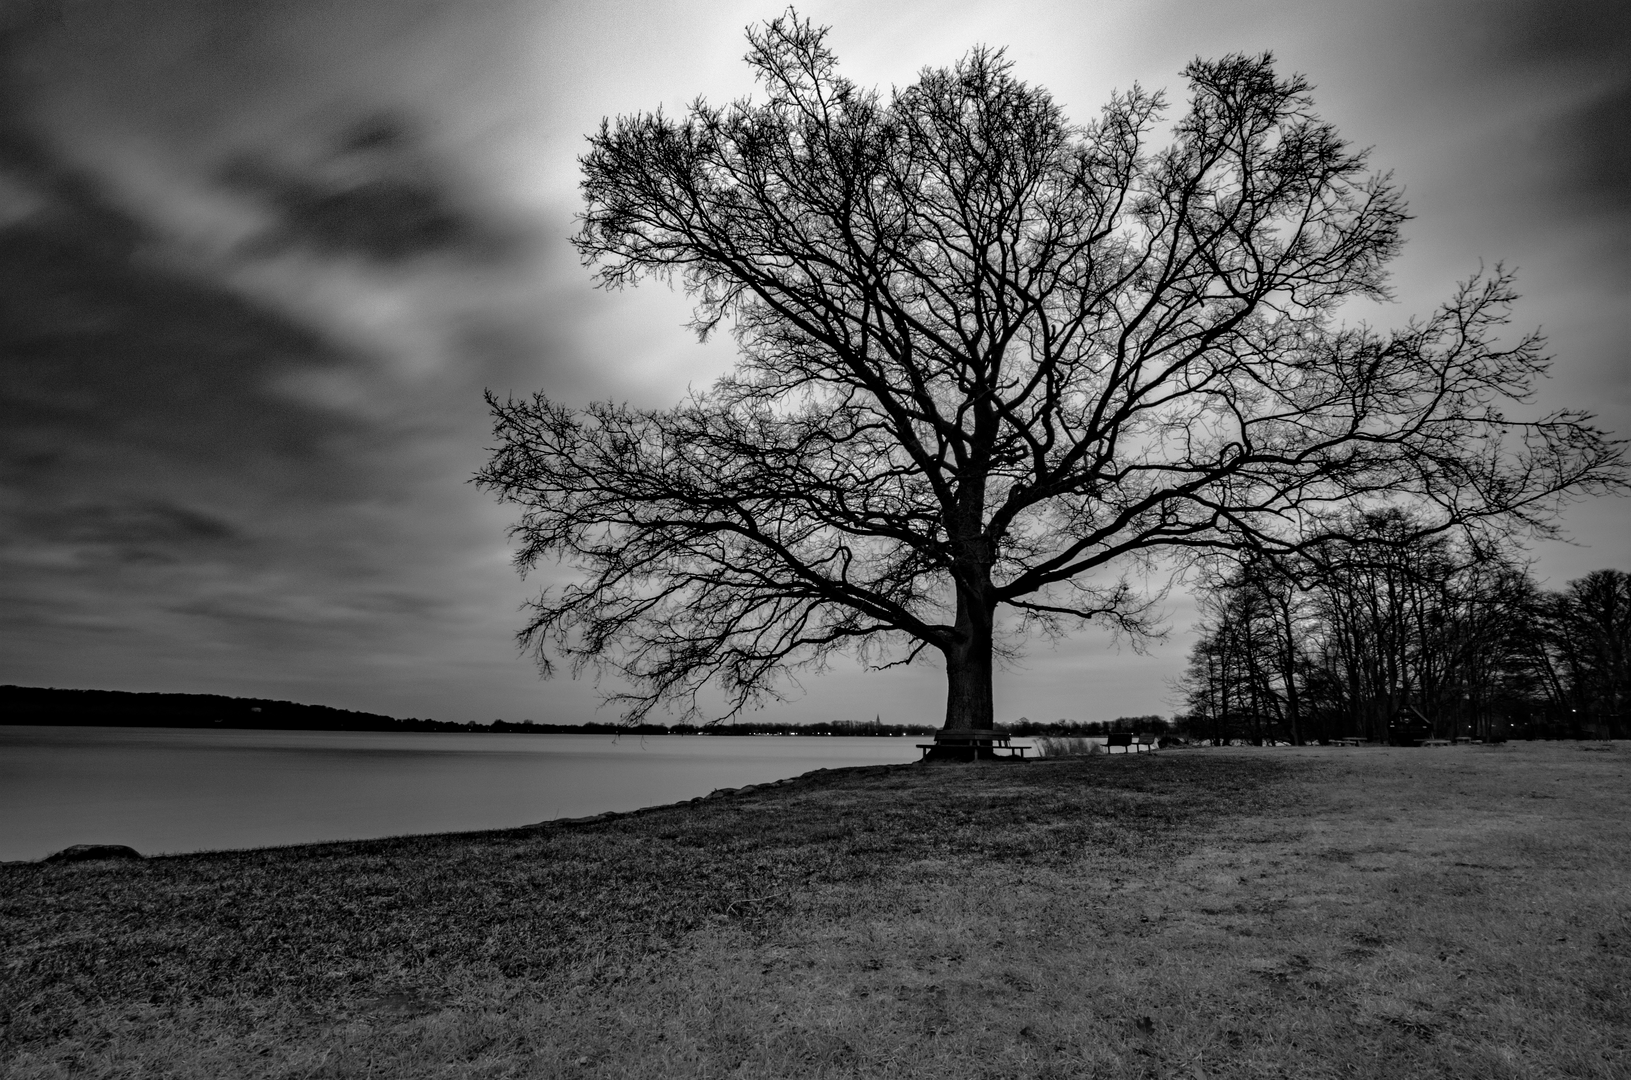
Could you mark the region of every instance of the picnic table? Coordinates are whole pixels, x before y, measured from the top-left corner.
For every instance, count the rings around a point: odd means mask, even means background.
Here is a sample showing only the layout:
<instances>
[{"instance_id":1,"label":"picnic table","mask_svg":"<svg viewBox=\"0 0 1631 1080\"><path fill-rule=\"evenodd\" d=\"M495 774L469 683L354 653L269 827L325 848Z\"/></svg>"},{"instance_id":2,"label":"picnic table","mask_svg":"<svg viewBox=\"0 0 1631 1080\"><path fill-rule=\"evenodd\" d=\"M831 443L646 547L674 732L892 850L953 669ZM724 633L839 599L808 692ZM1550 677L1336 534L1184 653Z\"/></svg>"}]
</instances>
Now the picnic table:
<instances>
[{"instance_id":1,"label":"picnic table","mask_svg":"<svg viewBox=\"0 0 1631 1080\"><path fill-rule=\"evenodd\" d=\"M964 761L1023 758L1031 747L1011 744L1011 733L998 729L956 729L938 731L932 744L917 744L922 753L922 761L947 760Z\"/></svg>"}]
</instances>

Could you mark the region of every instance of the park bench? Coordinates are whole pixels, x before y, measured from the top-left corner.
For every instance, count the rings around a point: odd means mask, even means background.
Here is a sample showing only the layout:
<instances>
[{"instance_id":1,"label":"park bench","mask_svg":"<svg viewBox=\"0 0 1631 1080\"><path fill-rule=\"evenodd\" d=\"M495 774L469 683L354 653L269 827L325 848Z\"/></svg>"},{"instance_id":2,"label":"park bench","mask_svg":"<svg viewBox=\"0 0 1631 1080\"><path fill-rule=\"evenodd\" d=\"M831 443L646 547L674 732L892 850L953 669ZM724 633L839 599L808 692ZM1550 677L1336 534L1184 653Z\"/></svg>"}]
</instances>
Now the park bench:
<instances>
[{"instance_id":1,"label":"park bench","mask_svg":"<svg viewBox=\"0 0 1631 1080\"><path fill-rule=\"evenodd\" d=\"M1134 752L1132 748L1134 736L1127 732L1111 732L1106 737L1106 751L1111 752L1116 748L1121 748L1124 753Z\"/></svg>"},{"instance_id":2,"label":"park bench","mask_svg":"<svg viewBox=\"0 0 1631 1080\"><path fill-rule=\"evenodd\" d=\"M942 730L935 734L933 744L916 744L923 752L921 761L947 760L964 761L1023 758L1030 747L1012 745L1010 732L995 729Z\"/></svg>"},{"instance_id":3,"label":"park bench","mask_svg":"<svg viewBox=\"0 0 1631 1080\"><path fill-rule=\"evenodd\" d=\"M1361 746L1365 743L1364 739L1356 737L1345 737L1332 740L1332 745L1343 746Z\"/></svg>"},{"instance_id":4,"label":"park bench","mask_svg":"<svg viewBox=\"0 0 1631 1080\"><path fill-rule=\"evenodd\" d=\"M1138 735L1135 742L1135 752L1155 752L1158 747L1158 740L1156 736L1152 734Z\"/></svg>"},{"instance_id":5,"label":"park bench","mask_svg":"<svg viewBox=\"0 0 1631 1080\"><path fill-rule=\"evenodd\" d=\"M1428 738L1420 741L1419 745L1422 747L1441 747L1453 745L1450 740L1435 738Z\"/></svg>"}]
</instances>

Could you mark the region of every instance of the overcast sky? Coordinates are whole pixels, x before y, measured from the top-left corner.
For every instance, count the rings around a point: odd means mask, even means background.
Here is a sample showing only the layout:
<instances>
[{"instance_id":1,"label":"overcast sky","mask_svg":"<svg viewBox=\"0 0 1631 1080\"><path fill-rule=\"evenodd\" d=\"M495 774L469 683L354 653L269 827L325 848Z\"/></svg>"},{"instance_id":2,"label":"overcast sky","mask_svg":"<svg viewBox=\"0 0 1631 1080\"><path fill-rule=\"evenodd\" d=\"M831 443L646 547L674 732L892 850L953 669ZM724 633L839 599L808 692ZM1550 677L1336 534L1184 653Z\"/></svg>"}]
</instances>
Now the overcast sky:
<instances>
[{"instance_id":1,"label":"overcast sky","mask_svg":"<svg viewBox=\"0 0 1631 1080\"><path fill-rule=\"evenodd\" d=\"M729 336L700 345L686 333L687 301L656 283L615 295L594 290L569 245L582 139L606 115L749 93L743 26L778 14L776 4L501 0L0 0L0 683L267 696L451 721L596 719L593 685L542 681L512 642L529 587L511 569L505 530L511 515L469 484L490 440L481 390L665 406L730 366ZM1556 363L1535 407L1588 407L1614 432L1631 433L1631 4L1400 0L1259 3L1207 0L1004 3L805 3L800 12L828 25L845 73L860 84L899 85L981 43L1007 47L1021 77L1048 87L1073 119L1089 120L1112 91L1135 82L1184 95L1178 72L1191 57L1268 50L1315 82L1318 109L1404 186L1414 217L1393 275L1398 301L1366 317L1391 324L1428 311L1481 261L1519 269L1519 325L1544 328ZM1092 719L1171 710L1193 613L1178 595L1170 605L1170 639L1138 656L1087 632L998 677L998 719ZM836 669L762 715L770 720L860 719L939 723L943 677L931 666L882 676ZM1631 568L1631 510L1624 499L1575 505L1565 522L1576 543L1535 546L1536 572L1553 587L1596 567Z\"/></svg>"}]
</instances>

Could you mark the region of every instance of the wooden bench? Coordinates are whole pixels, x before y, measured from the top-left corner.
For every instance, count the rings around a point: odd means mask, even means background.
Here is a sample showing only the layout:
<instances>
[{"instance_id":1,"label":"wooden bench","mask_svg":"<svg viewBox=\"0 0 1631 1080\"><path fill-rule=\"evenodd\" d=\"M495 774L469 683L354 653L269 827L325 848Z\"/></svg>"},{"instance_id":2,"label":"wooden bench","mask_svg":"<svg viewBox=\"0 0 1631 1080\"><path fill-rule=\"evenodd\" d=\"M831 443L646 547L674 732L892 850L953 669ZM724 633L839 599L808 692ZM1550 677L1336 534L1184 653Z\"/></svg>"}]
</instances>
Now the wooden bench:
<instances>
[{"instance_id":1,"label":"wooden bench","mask_svg":"<svg viewBox=\"0 0 1631 1080\"><path fill-rule=\"evenodd\" d=\"M1010 732L994 729L956 729L937 732L932 744L916 744L923 752L921 761L947 760L964 761L1023 758L1031 747L1012 745Z\"/></svg>"},{"instance_id":2,"label":"wooden bench","mask_svg":"<svg viewBox=\"0 0 1631 1080\"><path fill-rule=\"evenodd\" d=\"M1355 737L1346 737L1332 740L1331 741L1333 745L1342 746L1363 746L1366 740Z\"/></svg>"},{"instance_id":3,"label":"wooden bench","mask_svg":"<svg viewBox=\"0 0 1631 1080\"><path fill-rule=\"evenodd\" d=\"M1152 734L1135 734L1126 732L1110 733L1106 736L1106 752L1110 752L1115 748L1121 748L1124 753L1133 753L1154 752L1158 747L1158 737Z\"/></svg>"},{"instance_id":4,"label":"wooden bench","mask_svg":"<svg viewBox=\"0 0 1631 1080\"><path fill-rule=\"evenodd\" d=\"M1159 746L1158 736L1151 734L1137 734L1126 732L1114 732L1106 734L1106 753L1112 752L1118 747L1125 753L1133 753L1154 752Z\"/></svg>"}]
</instances>

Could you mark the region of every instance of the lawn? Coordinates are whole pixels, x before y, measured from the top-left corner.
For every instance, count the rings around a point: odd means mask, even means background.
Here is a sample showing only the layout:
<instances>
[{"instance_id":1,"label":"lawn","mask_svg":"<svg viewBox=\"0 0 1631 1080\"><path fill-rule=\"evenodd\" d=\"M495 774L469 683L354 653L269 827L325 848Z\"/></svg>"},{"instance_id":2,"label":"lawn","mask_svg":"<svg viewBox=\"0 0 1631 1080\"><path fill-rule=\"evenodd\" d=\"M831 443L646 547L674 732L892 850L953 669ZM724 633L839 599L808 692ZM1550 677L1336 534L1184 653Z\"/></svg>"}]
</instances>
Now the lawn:
<instances>
[{"instance_id":1,"label":"lawn","mask_svg":"<svg viewBox=\"0 0 1631 1080\"><path fill-rule=\"evenodd\" d=\"M1044 762L847 769L635 814L507 831L172 857L133 863L0 866L0 1064L4 1076L504 1077L1628 1077L1631 1059L1631 747L1571 743L1437 749L1194 750Z\"/></svg>"}]
</instances>

